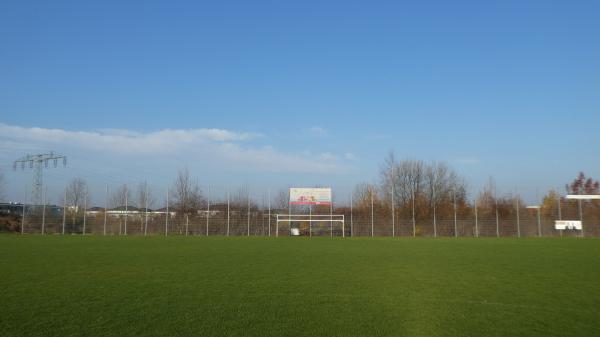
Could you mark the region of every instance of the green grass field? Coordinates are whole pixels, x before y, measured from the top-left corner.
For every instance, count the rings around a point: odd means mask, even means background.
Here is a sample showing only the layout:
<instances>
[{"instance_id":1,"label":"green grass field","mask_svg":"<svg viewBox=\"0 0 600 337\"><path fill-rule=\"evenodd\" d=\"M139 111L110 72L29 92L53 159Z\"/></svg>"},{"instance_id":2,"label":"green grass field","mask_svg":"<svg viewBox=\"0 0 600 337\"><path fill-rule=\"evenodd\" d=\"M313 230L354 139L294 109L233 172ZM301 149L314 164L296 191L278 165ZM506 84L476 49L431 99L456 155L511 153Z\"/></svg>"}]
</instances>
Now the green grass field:
<instances>
[{"instance_id":1,"label":"green grass field","mask_svg":"<svg viewBox=\"0 0 600 337\"><path fill-rule=\"evenodd\" d=\"M557 336L600 336L600 239L505 239L321 238L123 237L1 235L0 240L0 336L138 336Z\"/></svg>"}]
</instances>

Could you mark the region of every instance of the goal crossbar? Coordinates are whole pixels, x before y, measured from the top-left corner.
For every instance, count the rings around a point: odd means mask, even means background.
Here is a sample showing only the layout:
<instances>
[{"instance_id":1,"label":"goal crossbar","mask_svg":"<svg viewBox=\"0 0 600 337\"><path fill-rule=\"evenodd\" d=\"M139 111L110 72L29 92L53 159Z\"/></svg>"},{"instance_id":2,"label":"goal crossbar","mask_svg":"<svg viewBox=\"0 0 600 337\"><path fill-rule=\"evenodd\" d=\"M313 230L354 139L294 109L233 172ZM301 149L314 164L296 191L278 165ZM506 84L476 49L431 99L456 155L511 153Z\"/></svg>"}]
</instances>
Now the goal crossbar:
<instances>
[{"instance_id":1,"label":"goal crossbar","mask_svg":"<svg viewBox=\"0 0 600 337\"><path fill-rule=\"evenodd\" d=\"M344 215L335 214L327 215L315 215L297 214L293 215L287 214L277 214L276 216L278 222L301 222L305 221L314 222L344 222Z\"/></svg>"}]
</instances>

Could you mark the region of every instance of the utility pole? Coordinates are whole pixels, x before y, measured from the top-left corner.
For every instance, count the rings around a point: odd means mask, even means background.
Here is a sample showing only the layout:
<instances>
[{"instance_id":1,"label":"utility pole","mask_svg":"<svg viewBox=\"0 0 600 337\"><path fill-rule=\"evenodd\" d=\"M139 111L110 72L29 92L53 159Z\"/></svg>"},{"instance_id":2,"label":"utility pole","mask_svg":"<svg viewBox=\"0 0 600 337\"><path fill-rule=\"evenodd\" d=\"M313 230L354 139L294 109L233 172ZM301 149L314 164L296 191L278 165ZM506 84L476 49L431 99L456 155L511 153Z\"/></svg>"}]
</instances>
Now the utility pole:
<instances>
[{"instance_id":1,"label":"utility pole","mask_svg":"<svg viewBox=\"0 0 600 337\"><path fill-rule=\"evenodd\" d=\"M58 160L62 159L63 164L66 168L67 156L60 155L50 152L51 153L46 153L31 155L26 155L14 161L13 166L13 170L16 170L19 165L23 171L27 165L29 169L33 169L33 182L31 196L31 204L35 205L39 205L42 199L43 185L43 169L48 167L49 162L53 160L54 167L57 167Z\"/></svg>"}]
</instances>

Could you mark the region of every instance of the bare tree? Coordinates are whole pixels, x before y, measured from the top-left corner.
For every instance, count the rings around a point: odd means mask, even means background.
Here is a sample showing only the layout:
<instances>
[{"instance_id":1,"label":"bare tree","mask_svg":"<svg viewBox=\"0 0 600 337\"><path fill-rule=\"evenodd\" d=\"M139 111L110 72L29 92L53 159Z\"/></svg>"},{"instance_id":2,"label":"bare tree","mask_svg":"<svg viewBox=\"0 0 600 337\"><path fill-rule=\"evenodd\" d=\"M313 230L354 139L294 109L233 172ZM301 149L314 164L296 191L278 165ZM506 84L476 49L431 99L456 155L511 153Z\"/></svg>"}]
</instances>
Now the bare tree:
<instances>
[{"instance_id":1,"label":"bare tree","mask_svg":"<svg viewBox=\"0 0 600 337\"><path fill-rule=\"evenodd\" d=\"M273 209L280 210L287 210L289 206L289 190L285 189L281 189L275 194L274 198L273 203L272 205Z\"/></svg>"},{"instance_id":2,"label":"bare tree","mask_svg":"<svg viewBox=\"0 0 600 337\"><path fill-rule=\"evenodd\" d=\"M203 208L205 202L197 182L192 182L188 169L179 169L172 191L174 198L174 208L180 215L189 214L196 210Z\"/></svg>"},{"instance_id":3,"label":"bare tree","mask_svg":"<svg viewBox=\"0 0 600 337\"><path fill-rule=\"evenodd\" d=\"M155 201L151 188L149 187L148 186L147 182L143 182L138 185L137 196L137 201L140 209L141 208L146 208L151 209L154 207Z\"/></svg>"},{"instance_id":4,"label":"bare tree","mask_svg":"<svg viewBox=\"0 0 600 337\"><path fill-rule=\"evenodd\" d=\"M87 183L83 179L79 178L75 178L67 185L66 192L66 203L70 206L77 210L86 203L86 200L84 199L88 197L87 192Z\"/></svg>"},{"instance_id":5,"label":"bare tree","mask_svg":"<svg viewBox=\"0 0 600 337\"><path fill-rule=\"evenodd\" d=\"M131 197L131 191L126 184L123 184L113 193L111 197L110 202L111 207L115 208L116 207L123 207L127 204L128 206L132 206L135 204L131 201L133 201Z\"/></svg>"}]
</instances>

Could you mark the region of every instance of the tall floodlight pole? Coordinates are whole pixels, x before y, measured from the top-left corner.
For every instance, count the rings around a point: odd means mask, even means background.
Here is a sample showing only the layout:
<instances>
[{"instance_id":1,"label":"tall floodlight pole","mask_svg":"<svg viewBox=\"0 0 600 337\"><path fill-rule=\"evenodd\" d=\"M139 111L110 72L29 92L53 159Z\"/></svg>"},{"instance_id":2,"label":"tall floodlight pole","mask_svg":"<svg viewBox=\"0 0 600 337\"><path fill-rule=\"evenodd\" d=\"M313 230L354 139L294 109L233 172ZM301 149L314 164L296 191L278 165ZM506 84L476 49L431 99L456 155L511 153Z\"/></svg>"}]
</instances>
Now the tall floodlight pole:
<instances>
[{"instance_id":1,"label":"tall floodlight pole","mask_svg":"<svg viewBox=\"0 0 600 337\"><path fill-rule=\"evenodd\" d=\"M58 160L62 158L63 166L66 166L66 156L61 155L50 152L51 153L46 153L31 155L27 155L14 161L13 166L13 170L16 170L19 165L23 171L27 165L28 167L33 170L33 181L31 197L31 203L34 205L39 205L41 201L43 189L43 169L48 167L49 162L53 160L54 167L57 167Z\"/></svg>"},{"instance_id":2,"label":"tall floodlight pole","mask_svg":"<svg viewBox=\"0 0 600 337\"><path fill-rule=\"evenodd\" d=\"M21 228L21 232L22 236L24 234L25 218L26 209L27 197L27 189L26 187L25 194L25 195L22 207L22 215Z\"/></svg>"},{"instance_id":3,"label":"tall floodlight pole","mask_svg":"<svg viewBox=\"0 0 600 337\"><path fill-rule=\"evenodd\" d=\"M66 187L64 193L63 211L63 215L62 230L62 235L66 234L65 233L66 217Z\"/></svg>"},{"instance_id":4,"label":"tall floodlight pole","mask_svg":"<svg viewBox=\"0 0 600 337\"><path fill-rule=\"evenodd\" d=\"M209 228L210 210L210 186L208 186L207 189L207 208L206 227L206 236L210 235L209 234Z\"/></svg>"},{"instance_id":5,"label":"tall floodlight pole","mask_svg":"<svg viewBox=\"0 0 600 337\"><path fill-rule=\"evenodd\" d=\"M46 185L43 196L43 203L42 222L42 235L46 234L45 233L45 221L46 209L47 187Z\"/></svg>"}]
</instances>

